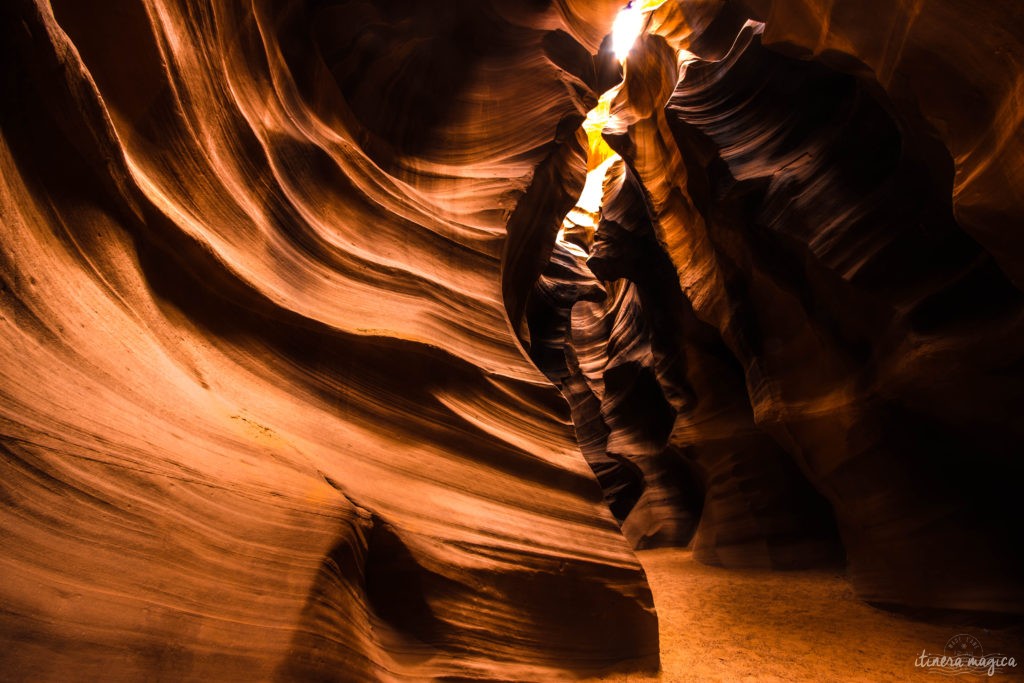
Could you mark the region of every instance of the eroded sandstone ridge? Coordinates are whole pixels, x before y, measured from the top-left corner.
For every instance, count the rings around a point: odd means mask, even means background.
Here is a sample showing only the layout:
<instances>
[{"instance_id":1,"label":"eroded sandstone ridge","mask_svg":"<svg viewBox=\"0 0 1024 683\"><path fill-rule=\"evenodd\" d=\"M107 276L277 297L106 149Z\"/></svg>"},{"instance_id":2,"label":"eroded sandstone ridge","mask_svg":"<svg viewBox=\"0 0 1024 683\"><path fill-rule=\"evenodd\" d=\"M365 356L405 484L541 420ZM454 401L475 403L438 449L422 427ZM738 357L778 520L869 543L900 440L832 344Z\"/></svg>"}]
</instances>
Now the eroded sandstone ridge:
<instances>
[{"instance_id":1,"label":"eroded sandstone ridge","mask_svg":"<svg viewBox=\"0 0 1024 683\"><path fill-rule=\"evenodd\" d=\"M537 240L526 228L570 207L583 171L564 172L580 152L575 130L595 98L598 73L593 56L617 8L473 1L455 4L339 2L68 2L8 2L3 7L2 282L2 581L4 671L28 679L228 679L379 680L435 677L545 680L558 671L656 667L657 627L647 583L572 438L567 411L557 392L522 354L506 319L501 270L516 220L523 244Z\"/></svg>"},{"instance_id":2,"label":"eroded sandstone ridge","mask_svg":"<svg viewBox=\"0 0 1024 683\"><path fill-rule=\"evenodd\" d=\"M532 316L551 350L533 355L572 403L612 508L636 547L692 541L698 559L723 566L798 567L845 559L854 588L870 603L910 608L1024 612L1024 519L1015 509L1024 467L1021 460L1024 330L1019 270L1020 181L1024 176L1019 97L1024 52L1019 38L1024 16L1013 3L989 3L982 12L943 2L841 10L828 3L663 3L634 48L603 136L626 164L605 177L604 206L596 231L557 251L537 288L539 303L550 289L563 293ZM972 36L961 61L954 34L962 29ZM697 481L699 503L685 493Z\"/></svg>"},{"instance_id":3,"label":"eroded sandstone ridge","mask_svg":"<svg viewBox=\"0 0 1024 683\"><path fill-rule=\"evenodd\" d=\"M3 97L0 112L0 625L6 673L23 680L533 680L658 667L657 622L649 588L632 548L691 545L699 561L723 566L787 568L844 562L862 599L891 606L1024 613L1023 519L1017 498L1024 479L1023 154L1024 15L1015 0L839 3L811 0L669 0L645 17L645 31L621 71L606 40L618 2L489 0L372 2L356 0L8 0L0 10ZM602 136L622 158L609 165L593 227L555 235L584 186L590 143L580 124L618 81Z\"/></svg>"}]
</instances>

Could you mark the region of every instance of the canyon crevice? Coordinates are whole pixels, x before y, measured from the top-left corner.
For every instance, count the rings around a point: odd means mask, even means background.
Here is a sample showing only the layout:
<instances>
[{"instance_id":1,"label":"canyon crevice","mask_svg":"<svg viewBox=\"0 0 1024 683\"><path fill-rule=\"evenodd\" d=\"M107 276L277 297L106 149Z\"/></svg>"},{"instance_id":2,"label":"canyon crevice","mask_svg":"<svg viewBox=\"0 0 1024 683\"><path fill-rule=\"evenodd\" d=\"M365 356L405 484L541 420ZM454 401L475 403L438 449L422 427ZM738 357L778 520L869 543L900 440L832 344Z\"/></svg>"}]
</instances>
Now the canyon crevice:
<instances>
[{"instance_id":1,"label":"canyon crevice","mask_svg":"<svg viewBox=\"0 0 1024 683\"><path fill-rule=\"evenodd\" d=\"M861 3L856 9L822 0L675 0L644 4L644 30L621 65L608 36L620 4L576 1L148 0L12 0L0 9L3 103L0 113L0 539L0 631L10 680L553 680L659 670L658 612L637 550L690 547L696 561L728 570L843 570L859 601L902 612L1014 619L1024 615L1024 521L1017 497L1024 482L1024 143L1024 13L1013 0ZM575 206L593 173L600 185L598 210Z\"/></svg>"}]
</instances>

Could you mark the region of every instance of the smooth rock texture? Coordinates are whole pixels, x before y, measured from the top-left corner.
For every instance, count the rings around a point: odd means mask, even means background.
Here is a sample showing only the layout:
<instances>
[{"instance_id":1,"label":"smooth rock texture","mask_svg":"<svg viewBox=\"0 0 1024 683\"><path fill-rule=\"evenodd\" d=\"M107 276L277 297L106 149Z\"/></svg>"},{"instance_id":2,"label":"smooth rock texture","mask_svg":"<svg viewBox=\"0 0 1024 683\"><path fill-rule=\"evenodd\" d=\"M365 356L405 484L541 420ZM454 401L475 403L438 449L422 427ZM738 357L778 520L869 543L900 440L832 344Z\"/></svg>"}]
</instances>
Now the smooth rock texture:
<instances>
[{"instance_id":1,"label":"smooth rock texture","mask_svg":"<svg viewBox=\"0 0 1024 683\"><path fill-rule=\"evenodd\" d=\"M486 679L547 680L561 673L657 667L657 624L646 582L568 428L568 411L555 390L521 353L508 321L502 291L515 212L559 211L582 184L582 172L558 173L565 187L530 187L551 159L581 157L575 130L596 97L595 53L616 8L474 3L437 13L429 3L398 3L379 16L369 3L252 2L14 3L3 8L2 281L2 581L4 670L20 679L361 680ZM373 31L345 34L365 21Z\"/></svg>"},{"instance_id":2,"label":"smooth rock texture","mask_svg":"<svg viewBox=\"0 0 1024 683\"><path fill-rule=\"evenodd\" d=\"M617 3L576 0L245 0L11 0L0 7L0 622L4 677L19 680L539 681L658 672L660 624L637 548L688 547L694 560L731 570L826 567L845 572L859 600L927 615L941 610L1024 615L1024 519L1019 510L1024 444L1024 146L1021 142L1024 12L1014 0L839 3L822 0L668 0L652 11L624 66L610 53ZM582 208L585 178L600 168L600 203Z\"/></svg>"},{"instance_id":3,"label":"smooth rock texture","mask_svg":"<svg viewBox=\"0 0 1024 683\"><path fill-rule=\"evenodd\" d=\"M667 681L674 683L726 683L730 681L785 683L795 681L847 681L851 683L900 683L943 679L914 664L921 652L936 653L953 633L976 633L986 653L1018 653L1024 645L1024 629L1019 624L998 626L981 631L970 617L959 614L937 623L923 623L860 603L842 574L826 569L777 572L761 569L727 570L698 563L689 551L672 548L639 552L658 605L662 644L662 671L660 676L630 675L599 680L632 683ZM976 679L1019 680L1019 666L1000 668L991 678L982 672Z\"/></svg>"},{"instance_id":4,"label":"smooth rock texture","mask_svg":"<svg viewBox=\"0 0 1024 683\"><path fill-rule=\"evenodd\" d=\"M648 35L637 45L605 136L632 168L647 192L658 240L674 265L682 291L698 319L713 328L740 367L755 426L769 435L835 512L853 583L863 598L879 604L1021 613L1024 609L1023 526L1012 501L1022 480L1020 449L1022 302L1006 262L1019 263L1019 254L971 239L980 230L960 224L952 153L931 130L903 116L876 81L859 69L853 76L827 63L799 59L762 48L762 24L738 22L735 6L724 6L702 41L680 31L674 12L687 12L686 2L662 9L666 36ZM1005 232L1012 225L993 213L984 231ZM779 488L745 468L759 489ZM714 34L732 29L732 42ZM686 50L677 69L676 49ZM695 436L676 431L686 444Z\"/></svg>"}]
</instances>

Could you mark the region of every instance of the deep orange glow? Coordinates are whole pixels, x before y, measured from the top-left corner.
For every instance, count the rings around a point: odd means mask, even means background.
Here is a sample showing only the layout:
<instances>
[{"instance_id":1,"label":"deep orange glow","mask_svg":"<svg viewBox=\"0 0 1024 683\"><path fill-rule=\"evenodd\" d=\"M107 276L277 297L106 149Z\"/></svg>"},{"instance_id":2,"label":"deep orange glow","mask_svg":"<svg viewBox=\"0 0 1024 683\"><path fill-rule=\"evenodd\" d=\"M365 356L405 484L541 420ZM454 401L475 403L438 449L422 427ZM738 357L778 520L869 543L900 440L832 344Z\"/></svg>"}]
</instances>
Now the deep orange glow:
<instances>
[{"instance_id":1,"label":"deep orange glow","mask_svg":"<svg viewBox=\"0 0 1024 683\"><path fill-rule=\"evenodd\" d=\"M603 130L610 117L610 104L620 89L616 87L604 93L599 99L597 106L589 112L582 126L587 135L588 144L587 157L587 177L581 194L575 206L565 218L557 237L558 241L571 250L583 256L587 256L582 249L571 242L565 240L565 230L570 229L583 229L591 239L597 226L603 197L604 180L609 168L620 156L612 150L602 136Z\"/></svg>"}]
</instances>

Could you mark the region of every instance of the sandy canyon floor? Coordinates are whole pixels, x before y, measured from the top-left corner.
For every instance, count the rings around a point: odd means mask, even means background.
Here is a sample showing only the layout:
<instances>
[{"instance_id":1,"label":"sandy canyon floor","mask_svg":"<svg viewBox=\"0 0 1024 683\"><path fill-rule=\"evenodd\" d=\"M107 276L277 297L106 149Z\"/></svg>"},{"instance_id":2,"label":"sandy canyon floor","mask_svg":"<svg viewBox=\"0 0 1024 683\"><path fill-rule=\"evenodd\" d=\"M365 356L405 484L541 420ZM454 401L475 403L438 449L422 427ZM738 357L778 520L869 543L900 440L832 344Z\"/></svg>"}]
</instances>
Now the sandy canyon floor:
<instances>
[{"instance_id":1,"label":"sandy canyon floor","mask_svg":"<svg viewBox=\"0 0 1024 683\"><path fill-rule=\"evenodd\" d=\"M775 572L725 570L696 563L689 551L670 549L637 553L648 574L659 616L662 666L661 676L632 676L604 679L613 681L679 683L695 681L867 681L951 680L915 667L915 659L924 651L941 654L949 638L964 632L977 638L986 653L998 652L1016 657L1018 664L1014 673L998 673L991 678L965 675L950 678L960 683L978 679L996 682L1024 680L1024 625L987 628L967 621L945 620L941 623L928 623L880 610L858 601L842 574L828 571Z\"/></svg>"}]
</instances>

